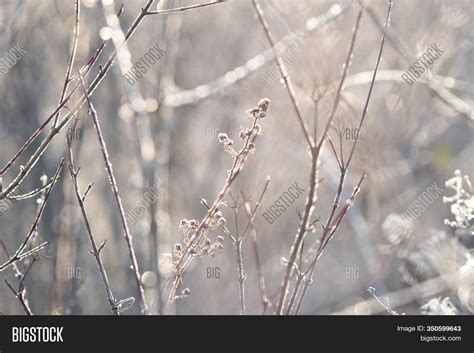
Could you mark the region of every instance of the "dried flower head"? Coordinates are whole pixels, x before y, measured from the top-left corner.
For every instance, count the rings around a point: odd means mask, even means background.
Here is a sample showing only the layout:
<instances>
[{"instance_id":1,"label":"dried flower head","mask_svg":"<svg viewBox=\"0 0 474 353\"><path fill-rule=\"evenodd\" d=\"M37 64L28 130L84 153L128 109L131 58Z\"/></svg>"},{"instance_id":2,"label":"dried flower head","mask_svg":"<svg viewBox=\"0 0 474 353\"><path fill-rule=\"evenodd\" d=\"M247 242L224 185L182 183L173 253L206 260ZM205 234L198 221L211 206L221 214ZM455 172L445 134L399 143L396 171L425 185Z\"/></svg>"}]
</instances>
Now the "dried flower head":
<instances>
[{"instance_id":1,"label":"dried flower head","mask_svg":"<svg viewBox=\"0 0 474 353\"><path fill-rule=\"evenodd\" d=\"M270 99L266 98L264 98L260 100L258 104L258 109L263 112L266 112L268 110L270 103Z\"/></svg>"},{"instance_id":2,"label":"dried flower head","mask_svg":"<svg viewBox=\"0 0 474 353\"><path fill-rule=\"evenodd\" d=\"M270 100L267 98L262 98L258 103L257 107L254 107L247 111L247 112L251 118L255 118L260 119L265 117L270 104Z\"/></svg>"},{"instance_id":3,"label":"dried flower head","mask_svg":"<svg viewBox=\"0 0 474 353\"><path fill-rule=\"evenodd\" d=\"M207 255L212 257L214 258L216 253L218 249L217 248L216 243L214 243L207 251L206 253Z\"/></svg>"},{"instance_id":4,"label":"dried flower head","mask_svg":"<svg viewBox=\"0 0 474 353\"><path fill-rule=\"evenodd\" d=\"M244 140L245 139L250 135L250 133L249 129L245 128L241 130L239 135L240 139Z\"/></svg>"},{"instance_id":5,"label":"dried flower head","mask_svg":"<svg viewBox=\"0 0 474 353\"><path fill-rule=\"evenodd\" d=\"M233 157L236 153L232 148L231 146L233 145L233 140L229 138L227 134L223 133L220 133L218 136L218 140L223 146L225 151L229 152Z\"/></svg>"},{"instance_id":6,"label":"dried flower head","mask_svg":"<svg viewBox=\"0 0 474 353\"><path fill-rule=\"evenodd\" d=\"M225 133L219 133L218 138L218 140L219 142L224 144L229 139L227 134Z\"/></svg>"},{"instance_id":7,"label":"dried flower head","mask_svg":"<svg viewBox=\"0 0 474 353\"><path fill-rule=\"evenodd\" d=\"M216 211L218 212L215 212L210 220L209 225L210 228L215 229L220 226L225 225L226 221L224 217L223 216L221 211Z\"/></svg>"},{"instance_id":8,"label":"dried flower head","mask_svg":"<svg viewBox=\"0 0 474 353\"><path fill-rule=\"evenodd\" d=\"M194 219L193 219L189 221L189 224L192 229L196 229L198 226L198 224L196 220Z\"/></svg>"},{"instance_id":9,"label":"dried flower head","mask_svg":"<svg viewBox=\"0 0 474 353\"><path fill-rule=\"evenodd\" d=\"M182 249L182 245L180 243L176 243L174 246L174 251L176 252L180 252Z\"/></svg>"},{"instance_id":10,"label":"dried flower head","mask_svg":"<svg viewBox=\"0 0 474 353\"><path fill-rule=\"evenodd\" d=\"M183 218L180 222L180 223L179 227L182 228L186 227L188 224L188 220L184 219Z\"/></svg>"}]
</instances>

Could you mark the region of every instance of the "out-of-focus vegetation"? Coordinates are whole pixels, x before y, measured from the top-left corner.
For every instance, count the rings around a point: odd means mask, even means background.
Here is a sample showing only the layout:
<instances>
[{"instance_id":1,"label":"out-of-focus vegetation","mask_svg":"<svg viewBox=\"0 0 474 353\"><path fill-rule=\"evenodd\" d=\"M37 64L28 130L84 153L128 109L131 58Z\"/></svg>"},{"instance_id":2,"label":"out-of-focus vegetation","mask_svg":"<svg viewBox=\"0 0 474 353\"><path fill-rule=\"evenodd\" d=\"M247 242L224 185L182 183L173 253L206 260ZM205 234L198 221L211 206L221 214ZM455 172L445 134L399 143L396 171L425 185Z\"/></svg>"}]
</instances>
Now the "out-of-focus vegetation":
<instances>
[{"instance_id":1,"label":"out-of-focus vegetation","mask_svg":"<svg viewBox=\"0 0 474 353\"><path fill-rule=\"evenodd\" d=\"M354 141L358 141L341 197L342 207L364 171L367 175L352 206L319 261L299 313L308 314L371 314L387 312L366 289L373 286L376 295L398 313L474 313L472 211L472 189L463 176L473 177L474 38L472 1L395 0L385 46L362 131L357 130L380 46L388 1L362 1L368 9L363 13L341 100L329 134L337 147L340 141L346 158ZM304 207L309 181L310 162L307 146L265 35L250 1L237 0L180 13L146 16L92 96L116 178L133 241L145 295L151 313L162 313L166 304L175 245L184 246L182 219L201 221L224 184L234 156L222 148L222 132L234 141L236 151L243 143L238 134L253 121L246 112L267 96L271 101L253 150L219 209L231 234L244 229L249 221L245 205L239 208L236 223L231 205L249 200L255 205L270 175L271 181L253 221L268 300L276 302L287 259ZM67 136L71 138L81 192L94 183L84 203L98 245L107 240L100 254L116 299L139 298L122 226L96 134L85 104L79 111L75 129L72 120L56 136L16 192L20 194L34 190L53 176L63 156L66 164L49 197L31 246L49 242L43 249L0 272L0 311L6 314L23 314L23 308L2 279L18 287L15 271L28 272L23 286L31 309L34 314L111 314L106 295L69 174ZM74 35L74 1L1 0L0 7L0 61L7 68L0 72L0 169L4 166L59 104ZM308 129L320 136L331 111L360 7L358 2L273 0L260 3L289 74ZM238 314L240 309L238 264L233 241L220 226L208 233L218 252L195 258L185 273L169 313L186 314ZM118 23L113 14L119 12L120 2L81 0L80 27L73 76L86 64L106 39L103 53L85 81L89 84L121 42L120 32L126 32L147 0L124 1ZM0 239L11 256L28 234L45 191L34 197L17 201L1 200ZM321 226L328 217L339 182L339 167L328 142L321 153L318 194L313 216L320 219L305 240L305 252L324 231ZM253 240L249 232L242 242L246 314L262 314L262 302ZM401 77L434 42L444 52L410 85ZM3 190L11 183L51 129L51 122L0 180ZM263 216L295 182L305 192L286 205L280 216ZM132 86L124 75L141 60L146 69ZM153 5L152 10L189 6L197 2L168 0ZM454 176L462 178L464 194L448 201L460 188L452 188ZM83 92L81 87L66 105L71 110ZM140 314L138 301L126 313ZM19 55L14 65L6 54L10 53ZM0 264L9 259L2 249ZM64 107L60 119L70 112ZM153 65L148 54L156 54Z\"/></svg>"}]
</instances>

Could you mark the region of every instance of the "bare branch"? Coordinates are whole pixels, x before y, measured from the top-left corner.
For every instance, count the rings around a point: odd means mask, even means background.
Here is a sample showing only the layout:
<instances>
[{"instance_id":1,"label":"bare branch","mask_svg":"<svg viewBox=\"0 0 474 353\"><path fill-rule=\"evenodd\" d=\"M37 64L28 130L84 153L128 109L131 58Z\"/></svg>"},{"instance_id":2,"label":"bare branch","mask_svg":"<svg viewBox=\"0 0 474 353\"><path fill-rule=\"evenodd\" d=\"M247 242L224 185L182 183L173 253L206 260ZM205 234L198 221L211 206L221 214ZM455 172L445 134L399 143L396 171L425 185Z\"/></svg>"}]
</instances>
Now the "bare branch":
<instances>
[{"instance_id":1,"label":"bare branch","mask_svg":"<svg viewBox=\"0 0 474 353\"><path fill-rule=\"evenodd\" d=\"M84 194L81 196L78 180L78 176L79 170L75 170L72 148L72 141L69 137L67 143L68 144L69 156L69 172L73 183L75 196L79 206L89 238L92 249L90 252L95 258L106 292L112 312L116 315L120 314L117 308L117 301L111 289L106 271L100 253L105 245L105 240L98 249L87 214L84 202L88 192L92 187L92 183L89 184ZM77 117L75 122L77 122Z\"/></svg>"},{"instance_id":2,"label":"bare branch","mask_svg":"<svg viewBox=\"0 0 474 353\"><path fill-rule=\"evenodd\" d=\"M116 180L109 157L106 144L101 130L98 118L97 113L88 95L87 100L89 107L89 113L96 131L102 154L102 155L112 191L117 204L127 246L131 262L131 266L138 290L141 302L142 312L144 313L148 313L148 308L145 297L144 290L134 249L133 247L132 236L129 229ZM87 95L87 91L81 76L80 78L83 85L84 91Z\"/></svg>"}]
</instances>

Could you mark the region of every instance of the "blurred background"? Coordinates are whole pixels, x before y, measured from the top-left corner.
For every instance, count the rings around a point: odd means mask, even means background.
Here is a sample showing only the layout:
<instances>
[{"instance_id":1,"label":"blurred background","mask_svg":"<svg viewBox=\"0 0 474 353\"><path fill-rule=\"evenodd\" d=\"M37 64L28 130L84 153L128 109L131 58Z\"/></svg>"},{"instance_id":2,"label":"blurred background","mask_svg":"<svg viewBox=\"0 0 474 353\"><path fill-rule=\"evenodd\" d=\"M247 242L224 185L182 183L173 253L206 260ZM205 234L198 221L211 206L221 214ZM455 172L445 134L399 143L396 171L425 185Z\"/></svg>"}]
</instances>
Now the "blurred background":
<instances>
[{"instance_id":1,"label":"blurred background","mask_svg":"<svg viewBox=\"0 0 474 353\"><path fill-rule=\"evenodd\" d=\"M468 225L458 228L445 224L444 219L456 220L444 198L458 193L444 184L458 171L473 178L474 31L472 1L394 0L390 29L363 129L355 131L363 110L381 40L388 1L363 1L367 8L362 17L353 56L331 135L336 140L340 131L346 156L355 138L359 140L341 199L346 201L364 171L368 174L357 199L321 258L299 313L304 314L389 314L367 289L371 286L380 300L398 313L472 314L474 310L474 276L472 222L473 195L465 179L463 197ZM241 145L238 134L251 123L245 112L266 96L272 101L255 148L231 190L233 197L243 194L256 202L269 175L271 182L254 222L268 297L274 301L285 270L281 257L287 257L298 227L298 213L303 209L309 180L310 157L291 102L282 82L265 36L250 1L236 0L176 14L146 16L93 96L126 213L133 209L153 184L159 186L159 194L129 222L148 304L152 313L163 313L165 280L172 271L169 255L176 243L184 241L179 225L181 219L202 219L207 211L200 198L212 203L224 182L233 159L217 140L218 133L227 133L237 148ZM62 91L73 38L75 18L74 1L1 0L0 9L0 81L0 159L2 167L57 107ZM340 79L360 5L357 1L260 1L281 56L286 65L308 126L320 132L335 100L334 86ZM28 271L23 285L33 314L111 314L75 196L72 182L66 167L51 192L34 243L49 242L43 250L17 264L20 272ZM101 254L116 298L138 297L118 212L91 120L84 106L79 112L75 131L70 122L55 138L21 186L24 193L40 186L42 174L52 177L62 157L67 157L66 134L71 136L82 191L91 182L95 183L85 202L96 241L108 240ZM213 257L198 257L184 275L182 289L189 288L192 294L173 303L172 314L239 314L239 299L237 261L232 241L219 229L210 236L224 235L224 248ZM118 22L119 1L80 0L80 26L74 72L91 58L105 39L106 46L86 82L90 83L147 1L126 0ZM16 202L1 200L0 240L12 254L26 237L39 206L38 196ZM328 144L322 154L315 217L327 218L337 189L340 171ZM247 314L263 313L251 236L247 234L242 243ZM17 289L19 278L11 266L0 273L0 313L23 314L23 308L4 280ZM444 53L411 86L401 77L433 43ZM262 215L295 182L306 191L270 224ZM5 189L49 132L51 123L1 179ZM124 75L155 46L163 53L131 84ZM235 223L233 209L221 207L231 233L244 228L249 220L243 207ZM433 197L408 218L402 216L427 189ZM154 10L192 5L198 2L171 0L152 5ZM306 241L309 245L322 234L320 223ZM138 301L124 314L140 314ZM0 263L9 259L2 249Z\"/></svg>"}]
</instances>

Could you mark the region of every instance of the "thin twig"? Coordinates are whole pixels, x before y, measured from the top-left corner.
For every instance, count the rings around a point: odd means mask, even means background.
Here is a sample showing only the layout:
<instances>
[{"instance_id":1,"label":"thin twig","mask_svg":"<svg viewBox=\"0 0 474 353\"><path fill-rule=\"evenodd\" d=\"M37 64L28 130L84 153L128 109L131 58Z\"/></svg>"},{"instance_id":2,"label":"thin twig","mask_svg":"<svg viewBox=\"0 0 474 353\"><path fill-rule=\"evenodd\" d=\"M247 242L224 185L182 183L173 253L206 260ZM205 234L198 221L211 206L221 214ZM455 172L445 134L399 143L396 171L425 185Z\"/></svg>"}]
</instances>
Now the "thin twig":
<instances>
[{"instance_id":1,"label":"thin twig","mask_svg":"<svg viewBox=\"0 0 474 353\"><path fill-rule=\"evenodd\" d=\"M50 186L52 182L52 178L49 182L31 191L24 194L18 195L12 195L5 198L8 200L14 200L16 201L28 199L35 196L42 191Z\"/></svg>"},{"instance_id":2,"label":"thin twig","mask_svg":"<svg viewBox=\"0 0 474 353\"><path fill-rule=\"evenodd\" d=\"M225 0L216 0L218 1L213 1L206 3L198 4L189 6L185 6L177 8L163 10L153 11L147 11L146 15L163 15L181 13L187 11L205 7L213 5L225 3L227 1Z\"/></svg>"},{"instance_id":3,"label":"thin twig","mask_svg":"<svg viewBox=\"0 0 474 353\"><path fill-rule=\"evenodd\" d=\"M24 273L21 272L16 263L13 264L13 268L15 275L19 280L18 290L16 291L13 286L9 284L7 280L5 279L6 284L15 295L17 299L18 299L26 314L29 316L33 315L32 311L29 304L27 297L27 292L25 287L24 282L28 273L35 261L34 259L29 265ZM11 258L5 244L1 239L0 241L0 245L4 251L8 258Z\"/></svg>"},{"instance_id":4,"label":"thin twig","mask_svg":"<svg viewBox=\"0 0 474 353\"><path fill-rule=\"evenodd\" d=\"M386 33L384 30L382 37L382 39L377 59L373 74L372 79L369 90L363 110L361 119L360 119L358 128L359 134L360 139L360 130L364 122L367 113L370 100L374 85L378 70L381 60L384 46L386 37ZM386 20L385 24L385 28L388 28L390 25L390 19L391 11L393 3L392 0L389 0L389 6ZM346 164L349 164L352 159L355 149L357 144L358 138L355 140L351 150Z\"/></svg>"},{"instance_id":5,"label":"thin twig","mask_svg":"<svg viewBox=\"0 0 474 353\"><path fill-rule=\"evenodd\" d=\"M308 289L313 280L312 278L316 265L326 246L329 242L352 205L355 198L360 190L361 185L367 175L364 172L357 185L354 189L349 200L347 200L346 204L334 218L334 214L332 213L323 229L324 229L323 235L321 237L318 249L311 264L303 274L303 281L300 281L299 285L294 291L299 291L299 287L303 282L303 288L300 296L296 304L294 314L298 314L299 311ZM338 192L334 203L339 203L340 195ZM293 308L289 306L287 314L291 314Z\"/></svg>"},{"instance_id":6,"label":"thin twig","mask_svg":"<svg viewBox=\"0 0 474 353\"><path fill-rule=\"evenodd\" d=\"M389 305L390 304L386 304L376 295L375 290L375 288L371 287L370 286L367 290L382 307L390 314L394 316L398 316L399 314L399 313L392 309ZM387 296L387 301L389 300Z\"/></svg>"},{"instance_id":7,"label":"thin twig","mask_svg":"<svg viewBox=\"0 0 474 353\"><path fill-rule=\"evenodd\" d=\"M304 212L293 244L290 251L290 255L286 267L285 274L280 287L280 292L276 308L276 314L283 314L291 278L294 270L299 251L303 243L308 230L311 217L314 210L314 205L317 198L318 179L319 169L318 171L320 153L338 107L340 95L350 64L355 42L359 27L362 14L362 11L360 11L357 18L356 24L354 28L348 54L344 65L344 69L340 81L332 110L324 131L320 138L320 142L315 146L311 147L313 152L312 154L308 196L306 200ZM298 285L293 291L298 291ZM295 293L290 298L295 298ZM300 279L297 284L301 283Z\"/></svg>"},{"instance_id":8,"label":"thin twig","mask_svg":"<svg viewBox=\"0 0 474 353\"><path fill-rule=\"evenodd\" d=\"M17 292L13 287L10 283L9 283L7 279L4 279L5 282L8 287L13 293L20 303L23 308L25 312L28 316L32 316L33 314L31 310L25 297L25 292L24 288L20 288Z\"/></svg>"},{"instance_id":9,"label":"thin twig","mask_svg":"<svg viewBox=\"0 0 474 353\"><path fill-rule=\"evenodd\" d=\"M240 238L234 243L234 247L236 252L237 265L238 273L239 292L240 306L240 315L245 315L245 287L244 283L246 279L246 276L244 272L243 258L242 249L242 238Z\"/></svg>"},{"instance_id":10,"label":"thin twig","mask_svg":"<svg viewBox=\"0 0 474 353\"><path fill-rule=\"evenodd\" d=\"M267 23L264 17L263 12L257 0L252 0L252 3L257 14L260 22L264 30L264 32L273 50L274 50L275 56L280 73L284 81L287 91L289 95L297 117L299 123L303 132L305 138L310 148L311 155L315 154L314 153L314 147L315 145L314 140L309 132L308 128L301 111L299 105L291 80L289 76L285 65L282 59L277 51L275 47L275 43L273 39Z\"/></svg>"},{"instance_id":11,"label":"thin twig","mask_svg":"<svg viewBox=\"0 0 474 353\"><path fill-rule=\"evenodd\" d=\"M88 192L92 189L92 184L89 184L84 194L81 194L78 181L79 169L75 170L72 148L72 139L69 137L67 141L69 153L69 170L71 178L73 182L74 190L76 197L89 238L92 249L90 252L94 257L98 266L105 289L106 290L107 298L111 307L112 311L115 315L119 315L119 311L117 309L117 301L111 289L105 267L101 258L101 251L105 244L105 240L98 249L92 230L87 214L84 202ZM77 122L77 117L75 122Z\"/></svg>"},{"instance_id":12,"label":"thin twig","mask_svg":"<svg viewBox=\"0 0 474 353\"><path fill-rule=\"evenodd\" d=\"M129 254L131 262L131 267L136 283L138 289L141 302L142 312L146 314L148 313L148 308L145 297L144 290L135 253L133 246L132 238L125 215L115 176L113 171L106 145L100 126L97 113L91 101L89 96L87 96L87 100L89 108L89 113L93 122L101 149L102 155L107 172L111 188L115 198L117 205ZM87 95L87 92L82 77L79 72L81 82Z\"/></svg>"},{"instance_id":13,"label":"thin twig","mask_svg":"<svg viewBox=\"0 0 474 353\"><path fill-rule=\"evenodd\" d=\"M146 193L148 188L156 183L156 175L155 166L157 153L153 134L151 114L145 111L139 107L139 103L144 101L139 85L122 84L122 85L134 114L134 119L133 124L135 139L135 154L140 166L139 170L141 174L142 186L141 190L142 194ZM114 34L112 37L114 46L117 51L121 48L125 55L118 56L118 67L122 76L124 75L132 64L131 61L132 55L127 45L122 45L122 40L125 36L122 28L120 22L114 12L116 2L112 1L103 1L104 16L108 26L110 27ZM162 290L161 286L162 276L158 268L159 260L158 237L158 227L156 213L156 203L152 203L147 211L149 218L150 226L147 238L151 239L154 245L150 248L152 256L150 256L152 264L152 270L156 272L157 280L156 288L158 292L157 309L157 313L161 314L163 309ZM149 308L151 313L154 308Z\"/></svg>"},{"instance_id":14,"label":"thin twig","mask_svg":"<svg viewBox=\"0 0 474 353\"><path fill-rule=\"evenodd\" d=\"M349 49L346 60L344 66L342 75L336 92L336 96L331 113L325 127L324 131L316 148L318 153L325 141L329 130L331 126L338 108L342 90L352 58L355 43L360 24L361 19L363 12L362 8L358 14L357 20L353 30L352 38L350 44Z\"/></svg>"},{"instance_id":15,"label":"thin twig","mask_svg":"<svg viewBox=\"0 0 474 353\"><path fill-rule=\"evenodd\" d=\"M335 217L335 213L338 208L346 175L359 139L355 139L348 158L344 165L341 145L340 166L340 178L337 193L329 216L324 227L323 233L320 240L318 248L311 264L305 272L305 277L304 286L295 310L296 315L299 311L309 286L312 282L312 277L317 263L325 248L331 239L351 205L356 195L365 176L365 172L353 192L350 199L344 208ZM359 123L359 135L366 117L373 87L375 82L379 66L382 56L385 40L385 31L383 34L369 90ZM390 19L393 2L389 0L389 4L385 24L386 27L390 26ZM341 139L339 144L343 145Z\"/></svg>"},{"instance_id":16,"label":"thin twig","mask_svg":"<svg viewBox=\"0 0 474 353\"><path fill-rule=\"evenodd\" d=\"M245 207L247 214L249 218L250 231L252 235L252 243L256 266L258 280L259 282L260 295L262 303L262 313L264 314L270 305L270 301L267 294L266 290L265 281L263 274L261 261L259 252L258 247L257 235L254 223L254 219L257 211L265 194L268 189L270 182L270 177L268 176L263 190L257 203L253 211L251 209L249 201L245 203Z\"/></svg>"},{"instance_id":17,"label":"thin twig","mask_svg":"<svg viewBox=\"0 0 474 353\"><path fill-rule=\"evenodd\" d=\"M81 6L79 0L75 0L75 18L74 37L72 46L65 78L63 87L59 103L60 104L62 103L66 94L68 86L71 80L71 75L74 64L79 36L80 26L80 8ZM59 110L54 119L53 127L55 127L59 117L60 113Z\"/></svg>"},{"instance_id":18,"label":"thin twig","mask_svg":"<svg viewBox=\"0 0 474 353\"><path fill-rule=\"evenodd\" d=\"M25 249L29 243L30 240L33 236L37 228L45 207L51 191L58 179L64 163L64 159L62 159L57 169L52 182L45 195L40 207L37 212L34 222L31 227L25 239L19 247L13 256L6 262L0 266L0 272L17 261L41 249L49 243L46 242L28 251L24 252Z\"/></svg>"}]
</instances>

